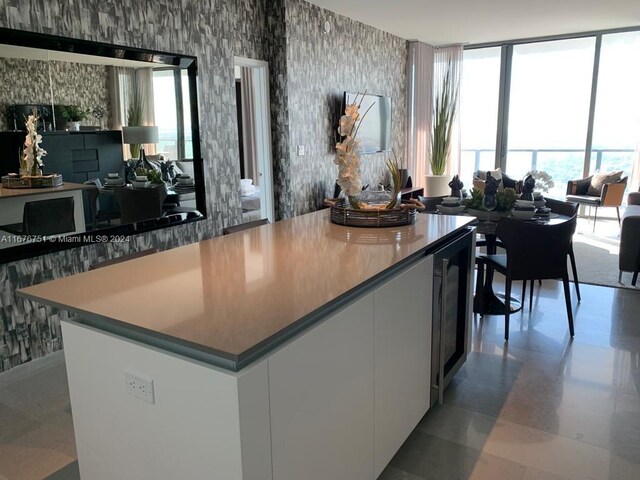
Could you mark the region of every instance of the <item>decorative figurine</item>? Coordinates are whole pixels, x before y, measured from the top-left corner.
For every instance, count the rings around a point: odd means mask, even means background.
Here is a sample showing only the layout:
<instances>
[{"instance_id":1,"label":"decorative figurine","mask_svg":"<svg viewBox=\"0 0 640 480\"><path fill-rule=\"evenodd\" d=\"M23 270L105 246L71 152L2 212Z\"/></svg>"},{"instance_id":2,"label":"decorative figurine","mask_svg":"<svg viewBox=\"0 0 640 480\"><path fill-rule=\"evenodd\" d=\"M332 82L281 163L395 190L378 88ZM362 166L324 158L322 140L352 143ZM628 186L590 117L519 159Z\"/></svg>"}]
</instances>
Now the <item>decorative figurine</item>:
<instances>
[{"instance_id":1,"label":"decorative figurine","mask_svg":"<svg viewBox=\"0 0 640 480\"><path fill-rule=\"evenodd\" d=\"M449 183L448 185L451 189L451 191L450 196L458 198L461 202L462 198L462 189L464 185L462 181L459 179L459 175L456 174Z\"/></svg>"},{"instance_id":2,"label":"decorative figurine","mask_svg":"<svg viewBox=\"0 0 640 480\"><path fill-rule=\"evenodd\" d=\"M499 184L499 181L491 176L491 172L487 172L486 176L484 194L482 204L485 210L492 211L497 207L497 198L496 196Z\"/></svg>"},{"instance_id":3,"label":"decorative figurine","mask_svg":"<svg viewBox=\"0 0 640 480\"><path fill-rule=\"evenodd\" d=\"M93 108L92 113L95 119L98 120L99 125L99 129L102 130L102 119L106 114L106 110L103 106L98 105Z\"/></svg>"},{"instance_id":4,"label":"decorative figurine","mask_svg":"<svg viewBox=\"0 0 640 480\"><path fill-rule=\"evenodd\" d=\"M528 174L523 180L521 191L521 196L519 197L523 200L534 201L533 192L536 182L532 175Z\"/></svg>"}]
</instances>

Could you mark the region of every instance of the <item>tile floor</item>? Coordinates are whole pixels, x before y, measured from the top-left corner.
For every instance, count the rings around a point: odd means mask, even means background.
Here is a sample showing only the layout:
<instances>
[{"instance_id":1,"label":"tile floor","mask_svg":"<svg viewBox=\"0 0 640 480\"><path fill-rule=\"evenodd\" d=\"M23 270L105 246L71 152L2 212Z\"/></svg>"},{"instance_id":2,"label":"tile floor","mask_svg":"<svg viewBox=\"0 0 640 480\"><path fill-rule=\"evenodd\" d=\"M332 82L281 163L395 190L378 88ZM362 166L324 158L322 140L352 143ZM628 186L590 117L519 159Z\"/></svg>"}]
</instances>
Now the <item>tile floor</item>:
<instances>
[{"instance_id":1,"label":"tile floor","mask_svg":"<svg viewBox=\"0 0 640 480\"><path fill-rule=\"evenodd\" d=\"M545 281L543 287L535 292L533 313L523 312L512 316L509 345L503 343L503 317L487 317L474 320L473 353L446 393L444 404L429 411L378 480L477 479L498 480L639 479L640 473L640 291L583 285L583 303L574 303L576 336L573 342L569 340L562 290L556 282ZM0 480L78 480L78 474L63 355L57 354L0 376Z\"/></svg>"},{"instance_id":2,"label":"tile floor","mask_svg":"<svg viewBox=\"0 0 640 480\"><path fill-rule=\"evenodd\" d=\"M583 300L581 304L574 303L576 335L573 341L569 339L562 289L558 283L546 281L540 291L536 288L532 313L522 312L512 316L509 345L504 344L504 317L490 316L474 321L473 350L467 363L454 379L450 388L446 391L444 405L433 408L424 418L394 458L379 480L465 479L546 480L586 479L637 480L640 476L640 291L582 285Z\"/></svg>"}]
</instances>

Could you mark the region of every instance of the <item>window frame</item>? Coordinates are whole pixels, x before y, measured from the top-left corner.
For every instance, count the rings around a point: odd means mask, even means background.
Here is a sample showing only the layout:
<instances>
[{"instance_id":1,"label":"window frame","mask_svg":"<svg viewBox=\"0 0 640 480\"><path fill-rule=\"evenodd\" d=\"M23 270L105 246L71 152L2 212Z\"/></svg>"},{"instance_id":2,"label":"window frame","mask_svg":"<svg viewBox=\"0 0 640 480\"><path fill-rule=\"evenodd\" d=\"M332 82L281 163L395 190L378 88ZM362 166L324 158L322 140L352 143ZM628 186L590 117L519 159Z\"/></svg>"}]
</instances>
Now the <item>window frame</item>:
<instances>
[{"instance_id":1,"label":"window frame","mask_svg":"<svg viewBox=\"0 0 640 480\"><path fill-rule=\"evenodd\" d=\"M585 150L583 162L583 177L588 177L591 167L593 132L595 119L602 40L605 35L640 31L640 26L620 28L537 37L465 45L463 49L468 50L501 47L500 82L499 86L498 117L496 128L496 142L494 168L499 168L504 172L507 168L509 111L510 103L512 64L514 46L519 45L581 38L594 37L595 41L589 113L585 143Z\"/></svg>"}]
</instances>

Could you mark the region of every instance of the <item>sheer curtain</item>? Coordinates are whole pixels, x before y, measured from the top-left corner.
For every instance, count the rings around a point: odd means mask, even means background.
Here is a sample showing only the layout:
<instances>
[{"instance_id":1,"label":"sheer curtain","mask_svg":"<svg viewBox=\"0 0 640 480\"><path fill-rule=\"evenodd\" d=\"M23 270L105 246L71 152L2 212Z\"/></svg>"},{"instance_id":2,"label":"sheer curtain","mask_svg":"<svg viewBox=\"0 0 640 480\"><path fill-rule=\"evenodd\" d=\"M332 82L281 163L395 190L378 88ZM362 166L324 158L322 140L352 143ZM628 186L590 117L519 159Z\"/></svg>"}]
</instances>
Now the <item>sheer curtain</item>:
<instances>
[{"instance_id":1,"label":"sheer curtain","mask_svg":"<svg viewBox=\"0 0 640 480\"><path fill-rule=\"evenodd\" d=\"M137 89L137 93L142 99L143 110L142 119L142 126L156 126L155 119L154 99L153 86L153 68L140 68L135 70L135 88ZM149 144L145 146L145 152L152 155L156 154L156 144Z\"/></svg>"},{"instance_id":2,"label":"sheer curtain","mask_svg":"<svg viewBox=\"0 0 640 480\"><path fill-rule=\"evenodd\" d=\"M433 87L432 94L435 96L441 89L448 69L451 69L451 90L457 92L456 99L456 115L454 119L449 159L446 168L445 175L451 176L460 172L461 162L460 108L460 81L462 73L463 57L463 45L450 45L452 46L435 47L433 55Z\"/></svg>"},{"instance_id":3,"label":"sheer curtain","mask_svg":"<svg viewBox=\"0 0 640 480\"><path fill-rule=\"evenodd\" d=\"M155 118L153 88L153 68L147 68L133 69L135 68L112 66L110 72L110 79L111 83L110 94L111 107L112 111L111 126L112 130L122 130L122 126L128 126L128 109L134 95L140 95L143 105L142 126L155 126ZM155 154L156 150L155 145L151 144L146 146L145 151L149 154ZM128 144L123 146L125 158L129 158L130 154Z\"/></svg>"},{"instance_id":4,"label":"sheer curtain","mask_svg":"<svg viewBox=\"0 0 640 480\"><path fill-rule=\"evenodd\" d=\"M629 191L636 192L634 191L639 191L640 187L640 138L636 145L630 178L629 187ZM638 134L640 136L640 129Z\"/></svg>"},{"instance_id":5,"label":"sheer curtain","mask_svg":"<svg viewBox=\"0 0 640 480\"><path fill-rule=\"evenodd\" d=\"M116 130L121 130L123 126L127 125L127 112L135 83L135 71L131 68L113 66L110 70L111 89L110 90L110 100L112 112L111 125L111 129Z\"/></svg>"},{"instance_id":6,"label":"sheer curtain","mask_svg":"<svg viewBox=\"0 0 640 480\"><path fill-rule=\"evenodd\" d=\"M428 170L431 129L431 124L433 69L434 50L432 46L417 41L409 43L407 69L408 88L407 92L407 142L406 155L409 173L412 178L414 186L424 186L424 179Z\"/></svg>"}]
</instances>

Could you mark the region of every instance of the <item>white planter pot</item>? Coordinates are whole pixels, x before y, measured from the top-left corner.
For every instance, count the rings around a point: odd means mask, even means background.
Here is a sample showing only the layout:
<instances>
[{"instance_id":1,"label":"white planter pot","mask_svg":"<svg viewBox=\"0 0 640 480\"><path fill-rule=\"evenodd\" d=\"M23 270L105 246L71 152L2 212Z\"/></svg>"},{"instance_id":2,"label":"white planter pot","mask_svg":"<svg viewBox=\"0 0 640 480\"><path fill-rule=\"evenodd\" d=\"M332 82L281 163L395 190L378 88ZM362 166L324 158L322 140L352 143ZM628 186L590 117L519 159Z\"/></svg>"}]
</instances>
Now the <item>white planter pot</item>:
<instances>
[{"instance_id":1,"label":"white planter pot","mask_svg":"<svg viewBox=\"0 0 640 480\"><path fill-rule=\"evenodd\" d=\"M450 195L450 189L448 185L450 180L449 176L445 175L425 175L425 197L442 197Z\"/></svg>"},{"instance_id":2,"label":"white planter pot","mask_svg":"<svg viewBox=\"0 0 640 480\"><path fill-rule=\"evenodd\" d=\"M67 125L67 130L70 131L79 131L80 129L80 122L68 122Z\"/></svg>"}]
</instances>

